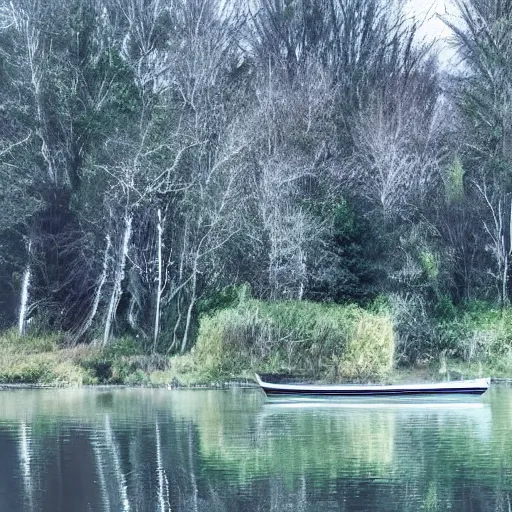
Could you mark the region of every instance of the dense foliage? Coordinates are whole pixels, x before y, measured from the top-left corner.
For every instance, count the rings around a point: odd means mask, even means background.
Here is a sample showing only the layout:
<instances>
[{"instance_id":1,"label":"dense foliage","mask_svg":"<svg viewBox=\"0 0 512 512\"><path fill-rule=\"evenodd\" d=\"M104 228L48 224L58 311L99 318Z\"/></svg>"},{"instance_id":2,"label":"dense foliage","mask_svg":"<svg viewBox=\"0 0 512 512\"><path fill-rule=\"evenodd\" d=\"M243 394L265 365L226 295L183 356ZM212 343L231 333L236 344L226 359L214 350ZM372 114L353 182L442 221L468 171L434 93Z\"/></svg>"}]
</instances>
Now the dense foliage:
<instances>
[{"instance_id":1,"label":"dense foliage","mask_svg":"<svg viewBox=\"0 0 512 512\"><path fill-rule=\"evenodd\" d=\"M255 370L261 373L286 373L296 375L314 376L335 381L341 378L378 378L390 373L394 362L394 337L392 319L385 313L370 313L354 305L348 306L315 303L308 301L275 301L270 303L242 297L236 306L218 311L211 315L202 317L194 354L195 363L210 379L228 375L235 376L243 375L245 371Z\"/></svg>"},{"instance_id":2,"label":"dense foliage","mask_svg":"<svg viewBox=\"0 0 512 512\"><path fill-rule=\"evenodd\" d=\"M512 4L507 0L460 0L460 18L452 28L462 64L453 73L439 70L435 53L417 40L415 27L401 12L399 3L376 0L259 0L252 2L213 0L0 0L0 319L2 328L18 325L19 332L60 331L68 347L84 341L107 347L114 336L131 335L146 352L186 352L196 337L199 316L230 305L232 287L248 282L256 299L370 304L379 296L395 316L399 358L411 362L451 346L431 326L433 317L445 318L458 306L478 298L506 306L511 296L512 213L511 134Z\"/></svg>"}]
</instances>

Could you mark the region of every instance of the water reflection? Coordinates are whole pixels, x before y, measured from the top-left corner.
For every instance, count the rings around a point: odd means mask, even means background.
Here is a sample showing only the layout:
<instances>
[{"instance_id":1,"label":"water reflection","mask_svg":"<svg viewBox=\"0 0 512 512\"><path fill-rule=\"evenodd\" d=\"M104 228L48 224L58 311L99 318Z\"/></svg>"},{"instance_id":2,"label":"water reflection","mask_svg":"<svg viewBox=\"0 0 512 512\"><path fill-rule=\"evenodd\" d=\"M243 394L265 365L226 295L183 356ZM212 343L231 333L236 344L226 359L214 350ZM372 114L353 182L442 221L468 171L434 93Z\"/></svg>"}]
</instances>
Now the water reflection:
<instances>
[{"instance_id":1,"label":"water reflection","mask_svg":"<svg viewBox=\"0 0 512 512\"><path fill-rule=\"evenodd\" d=\"M102 497L103 510L106 512L110 512L111 508L109 496L109 492L108 492L104 469L105 465L100 447L98 436L93 435L91 439L91 444L93 451L96 463L96 467L99 480L101 499Z\"/></svg>"},{"instance_id":2,"label":"water reflection","mask_svg":"<svg viewBox=\"0 0 512 512\"><path fill-rule=\"evenodd\" d=\"M167 476L163 464L162 449L160 435L160 429L157 420L155 423L155 433L157 453L156 452L157 460L156 458L158 481L158 500L160 512L165 512L170 509L169 494L169 486Z\"/></svg>"},{"instance_id":3,"label":"water reflection","mask_svg":"<svg viewBox=\"0 0 512 512\"><path fill-rule=\"evenodd\" d=\"M25 421L20 421L20 431L19 435L20 445L19 449L20 453L20 458L21 470L25 495L27 500L28 510L30 511L34 510L33 495L33 488L32 490L33 481L31 473L30 461L31 457L30 442L30 430Z\"/></svg>"},{"instance_id":4,"label":"water reflection","mask_svg":"<svg viewBox=\"0 0 512 512\"><path fill-rule=\"evenodd\" d=\"M400 511L437 510L510 511L512 485L511 390L497 390L482 402L397 402L351 401L315 403L266 403L256 391L119 390L112 391L82 390L0 392L0 511L210 511Z\"/></svg>"}]
</instances>

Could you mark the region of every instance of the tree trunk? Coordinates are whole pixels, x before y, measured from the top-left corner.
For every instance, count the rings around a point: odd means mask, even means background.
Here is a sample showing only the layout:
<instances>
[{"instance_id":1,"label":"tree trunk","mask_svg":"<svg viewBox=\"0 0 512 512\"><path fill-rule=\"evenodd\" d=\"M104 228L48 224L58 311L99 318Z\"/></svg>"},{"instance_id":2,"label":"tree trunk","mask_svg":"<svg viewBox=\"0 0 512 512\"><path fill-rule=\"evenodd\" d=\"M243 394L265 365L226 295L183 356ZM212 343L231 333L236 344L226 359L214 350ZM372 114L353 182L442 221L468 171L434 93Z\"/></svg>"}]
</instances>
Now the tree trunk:
<instances>
[{"instance_id":1,"label":"tree trunk","mask_svg":"<svg viewBox=\"0 0 512 512\"><path fill-rule=\"evenodd\" d=\"M158 236L157 243L157 263L158 267L157 280L156 303L155 310L154 336L153 340L153 352L156 352L160 326L160 314L162 291L163 293L162 284L162 235L163 231L161 211L159 208L158 213L157 236Z\"/></svg>"},{"instance_id":2,"label":"tree trunk","mask_svg":"<svg viewBox=\"0 0 512 512\"><path fill-rule=\"evenodd\" d=\"M106 238L107 243L103 260L103 268L96 291L92 307L86 320L72 336L72 345L75 345L91 326L98 309L101 298L101 293L107 278L109 253L112 245L110 236L108 234Z\"/></svg>"},{"instance_id":3,"label":"tree trunk","mask_svg":"<svg viewBox=\"0 0 512 512\"><path fill-rule=\"evenodd\" d=\"M30 264L31 242L29 242L27 249L28 260L25 269L23 277L21 290L20 301L20 306L18 323L19 335L23 336L25 332L28 308L29 299L30 283L32 275L32 272Z\"/></svg>"},{"instance_id":4,"label":"tree trunk","mask_svg":"<svg viewBox=\"0 0 512 512\"><path fill-rule=\"evenodd\" d=\"M122 283L125 273L126 260L128 255L129 244L131 236L132 226L132 216L127 214L125 217L125 225L122 245L121 247L118 264L114 278L114 283L106 319L103 341L103 348L107 345L111 335L112 327L116 312L122 292Z\"/></svg>"},{"instance_id":5,"label":"tree trunk","mask_svg":"<svg viewBox=\"0 0 512 512\"><path fill-rule=\"evenodd\" d=\"M20 304L19 319L19 335L22 336L24 335L26 326L26 319L28 307L29 295L29 291L31 275L31 271L30 264L27 264L24 274L22 284Z\"/></svg>"},{"instance_id":6,"label":"tree trunk","mask_svg":"<svg viewBox=\"0 0 512 512\"><path fill-rule=\"evenodd\" d=\"M194 263L192 281L192 287L190 301L188 306L186 319L185 330L183 336L181 349L181 353L184 353L187 347L188 343L188 339L191 322L193 308L195 304L196 300L197 284L197 254L196 259Z\"/></svg>"}]
</instances>

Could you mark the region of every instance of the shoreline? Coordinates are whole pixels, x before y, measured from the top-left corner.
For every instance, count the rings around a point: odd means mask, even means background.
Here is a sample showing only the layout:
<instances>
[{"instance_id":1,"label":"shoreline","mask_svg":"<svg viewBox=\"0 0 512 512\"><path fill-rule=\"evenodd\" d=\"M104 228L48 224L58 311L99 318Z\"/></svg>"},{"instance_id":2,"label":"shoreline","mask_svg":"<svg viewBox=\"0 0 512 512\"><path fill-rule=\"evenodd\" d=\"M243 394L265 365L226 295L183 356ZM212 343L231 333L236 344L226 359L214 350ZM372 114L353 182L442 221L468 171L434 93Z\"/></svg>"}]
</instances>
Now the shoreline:
<instances>
[{"instance_id":1,"label":"shoreline","mask_svg":"<svg viewBox=\"0 0 512 512\"><path fill-rule=\"evenodd\" d=\"M137 384L130 383L120 384L86 384L80 385L72 384L24 383L0 383L0 391L29 390L81 389L107 390L118 389L167 389L171 391L176 390L219 390L242 389L261 389L256 382L249 379L232 379L234 380L215 381L208 383L193 383L185 384L181 383L159 384L149 384L145 383ZM494 377L490 377L492 386L501 387L512 387L512 378ZM407 383L432 383L446 381L446 380L425 379L413 381L408 379ZM402 379L394 382L406 383ZM455 377L452 381L463 380ZM393 382L390 378L389 383Z\"/></svg>"},{"instance_id":2,"label":"shoreline","mask_svg":"<svg viewBox=\"0 0 512 512\"><path fill-rule=\"evenodd\" d=\"M0 339L0 390L94 387L157 388L182 389L223 389L259 387L253 374L268 375L293 381L329 384L335 383L372 384L407 384L465 380L490 376L494 385L512 386L512 359L494 359L486 358L470 362L444 356L421 363L372 368L364 364L361 369L342 359L329 360L325 355L322 365L312 366L306 353L299 353L295 359L283 360L276 351L276 357L270 360L266 357L258 357L242 351L219 353L201 346L183 355L142 354L132 339L123 339L105 350L89 345L79 345L69 348L60 346L58 336L20 338L9 334Z\"/></svg>"}]
</instances>

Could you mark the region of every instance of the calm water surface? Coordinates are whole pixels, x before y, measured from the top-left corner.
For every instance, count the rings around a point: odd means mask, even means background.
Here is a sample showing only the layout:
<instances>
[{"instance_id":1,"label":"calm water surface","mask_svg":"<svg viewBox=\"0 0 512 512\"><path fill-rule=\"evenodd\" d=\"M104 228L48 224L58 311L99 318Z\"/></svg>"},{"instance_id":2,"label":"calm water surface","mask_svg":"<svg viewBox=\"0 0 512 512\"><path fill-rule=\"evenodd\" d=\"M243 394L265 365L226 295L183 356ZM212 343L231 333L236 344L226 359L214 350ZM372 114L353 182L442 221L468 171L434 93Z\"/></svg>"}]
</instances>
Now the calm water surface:
<instances>
[{"instance_id":1,"label":"calm water surface","mask_svg":"<svg viewBox=\"0 0 512 512\"><path fill-rule=\"evenodd\" d=\"M482 398L465 403L447 400L433 402L389 400L340 401L321 404L267 403L259 390L206 391L111 389L0 391L0 512L32 511L67 512L90 511L280 511L512 511L512 389L492 389Z\"/></svg>"}]
</instances>

